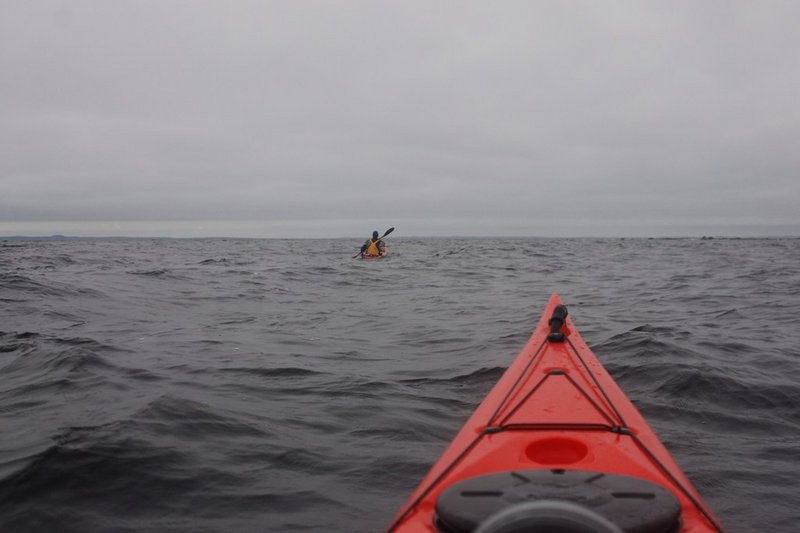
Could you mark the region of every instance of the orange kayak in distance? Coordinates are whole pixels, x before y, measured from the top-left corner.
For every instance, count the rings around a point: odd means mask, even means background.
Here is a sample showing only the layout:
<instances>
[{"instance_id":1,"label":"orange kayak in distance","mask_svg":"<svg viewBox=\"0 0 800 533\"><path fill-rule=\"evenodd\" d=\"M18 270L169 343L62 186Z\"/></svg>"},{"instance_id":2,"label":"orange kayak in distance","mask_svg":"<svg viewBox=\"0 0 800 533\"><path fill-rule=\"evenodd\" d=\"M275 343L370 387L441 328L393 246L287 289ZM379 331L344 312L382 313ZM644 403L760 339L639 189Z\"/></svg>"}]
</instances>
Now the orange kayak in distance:
<instances>
[{"instance_id":1,"label":"orange kayak in distance","mask_svg":"<svg viewBox=\"0 0 800 533\"><path fill-rule=\"evenodd\" d=\"M564 533L680 533L723 532L722 526L650 426L579 335L558 294L553 294L528 342L435 463L390 524L387 531L398 533L518 533L549 531Z\"/></svg>"}]
</instances>

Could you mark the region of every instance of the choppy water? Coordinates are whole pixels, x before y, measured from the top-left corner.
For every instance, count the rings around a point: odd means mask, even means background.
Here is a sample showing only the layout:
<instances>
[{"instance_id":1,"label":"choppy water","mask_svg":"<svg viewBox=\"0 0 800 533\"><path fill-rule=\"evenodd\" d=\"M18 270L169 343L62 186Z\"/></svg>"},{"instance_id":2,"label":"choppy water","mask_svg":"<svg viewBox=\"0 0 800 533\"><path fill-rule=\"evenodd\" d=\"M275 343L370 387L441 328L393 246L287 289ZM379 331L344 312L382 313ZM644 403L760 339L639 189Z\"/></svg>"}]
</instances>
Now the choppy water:
<instances>
[{"instance_id":1,"label":"choppy water","mask_svg":"<svg viewBox=\"0 0 800 533\"><path fill-rule=\"evenodd\" d=\"M797 530L800 518L800 239L742 240L390 240L391 256L380 263L352 260L360 240L141 240L0 241L0 531L150 532L305 531L379 532L384 528L439 453L525 343L551 292L560 292L584 338L644 414L729 531Z\"/></svg>"}]
</instances>

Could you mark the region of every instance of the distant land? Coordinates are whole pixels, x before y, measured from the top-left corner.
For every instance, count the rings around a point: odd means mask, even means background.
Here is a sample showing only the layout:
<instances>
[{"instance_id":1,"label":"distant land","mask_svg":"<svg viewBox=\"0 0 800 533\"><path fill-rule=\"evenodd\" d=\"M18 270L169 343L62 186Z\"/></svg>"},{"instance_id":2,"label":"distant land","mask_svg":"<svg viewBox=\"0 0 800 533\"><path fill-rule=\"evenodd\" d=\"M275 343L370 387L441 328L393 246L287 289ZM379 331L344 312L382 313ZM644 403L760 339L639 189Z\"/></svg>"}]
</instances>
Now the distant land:
<instances>
[{"instance_id":1,"label":"distant land","mask_svg":"<svg viewBox=\"0 0 800 533\"><path fill-rule=\"evenodd\" d=\"M126 240L149 239L173 239L173 237L159 237L137 236L69 236L61 235L39 236L28 236L14 235L12 236L0 236L0 241L67 241L90 240ZM191 239L195 237L185 237Z\"/></svg>"},{"instance_id":2,"label":"distant land","mask_svg":"<svg viewBox=\"0 0 800 533\"><path fill-rule=\"evenodd\" d=\"M421 239L426 240L430 239L467 240L549 240L565 239L632 240L728 240L800 239L800 236L794 235L735 236L727 235L677 236L561 236L554 237L544 236L410 236L395 237L393 240ZM148 236L69 236L57 234L46 236L24 236L20 235L0 236L0 242L7 241L67 241L90 240L180 240L280 240L288 239L295 240L335 240L352 239L356 237L305 237L301 238L293 237L247 237L225 236L184 237Z\"/></svg>"},{"instance_id":3,"label":"distant land","mask_svg":"<svg viewBox=\"0 0 800 533\"><path fill-rule=\"evenodd\" d=\"M60 235L40 236L24 236L17 235L13 236L0 236L0 240L9 240L13 241L20 240L76 240L99 239L117 239L136 238L134 237L93 237L71 236Z\"/></svg>"},{"instance_id":4,"label":"distant land","mask_svg":"<svg viewBox=\"0 0 800 533\"><path fill-rule=\"evenodd\" d=\"M28 236L14 235L12 236L0 236L0 241L22 241L26 240L47 241L62 241L85 240L125 240L156 239L163 240L172 239L240 239L244 240L251 239L256 239L251 237L175 237L153 236L69 236L61 235L39 236Z\"/></svg>"}]
</instances>

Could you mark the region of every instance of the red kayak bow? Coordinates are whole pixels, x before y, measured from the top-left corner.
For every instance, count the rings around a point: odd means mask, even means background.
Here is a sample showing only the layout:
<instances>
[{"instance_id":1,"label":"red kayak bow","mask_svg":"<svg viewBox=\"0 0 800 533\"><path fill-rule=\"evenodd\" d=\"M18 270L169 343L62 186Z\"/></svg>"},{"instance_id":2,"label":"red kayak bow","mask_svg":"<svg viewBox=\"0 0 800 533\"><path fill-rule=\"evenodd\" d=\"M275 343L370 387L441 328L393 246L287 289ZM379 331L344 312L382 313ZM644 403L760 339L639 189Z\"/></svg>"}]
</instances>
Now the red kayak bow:
<instances>
[{"instance_id":1,"label":"red kayak bow","mask_svg":"<svg viewBox=\"0 0 800 533\"><path fill-rule=\"evenodd\" d=\"M648 532L681 533L722 531L722 527L647 422L600 363L578 333L558 295L553 295L527 344L439 458L389 526L388 532L419 533L503 533L556 530L567 532Z\"/></svg>"}]
</instances>

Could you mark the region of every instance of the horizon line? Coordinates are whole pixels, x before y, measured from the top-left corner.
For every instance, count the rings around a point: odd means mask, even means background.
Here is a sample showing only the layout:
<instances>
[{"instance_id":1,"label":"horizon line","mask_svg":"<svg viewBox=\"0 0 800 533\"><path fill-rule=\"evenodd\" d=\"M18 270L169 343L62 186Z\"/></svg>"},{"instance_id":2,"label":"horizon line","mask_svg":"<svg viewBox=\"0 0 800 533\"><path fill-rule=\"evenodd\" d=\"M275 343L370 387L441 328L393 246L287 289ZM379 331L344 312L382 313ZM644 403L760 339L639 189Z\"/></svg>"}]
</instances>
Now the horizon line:
<instances>
[{"instance_id":1,"label":"horizon line","mask_svg":"<svg viewBox=\"0 0 800 533\"><path fill-rule=\"evenodd\" d=\"M597 235L554 236L536 235L523 236L515 235L454 235L417 235L393 236L392 240L403 239L501 239L510 240L514 239L525 240L580 239L697 239L800 239L800 234L725 235L718 234L696 235L646 235L642 236L608 235L603 236ZM229 235L216 236L212 235L204 236L159 236L137 235L73 235L53 234L51 235L14 235L0 236L0 240L135 240L139 239L158 240L221 240L225 239L246 240L330 240L357 239L362 238L357 236L315 237L249 237Z\"/></svg>"}]
</instances>

